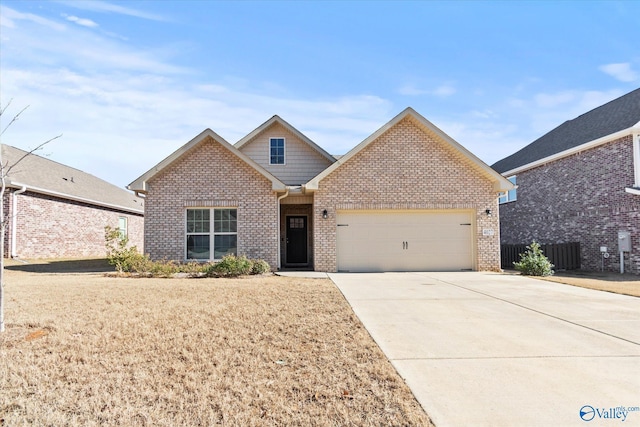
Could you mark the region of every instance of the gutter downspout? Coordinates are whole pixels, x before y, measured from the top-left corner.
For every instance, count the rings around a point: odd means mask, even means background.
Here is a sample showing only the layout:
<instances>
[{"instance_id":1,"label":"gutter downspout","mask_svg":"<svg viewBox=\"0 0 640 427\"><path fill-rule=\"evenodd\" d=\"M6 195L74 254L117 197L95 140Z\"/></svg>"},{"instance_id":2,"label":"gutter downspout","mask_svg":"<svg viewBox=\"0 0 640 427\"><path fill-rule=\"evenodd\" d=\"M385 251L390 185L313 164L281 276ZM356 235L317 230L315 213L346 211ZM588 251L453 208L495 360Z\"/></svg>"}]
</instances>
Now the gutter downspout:
<instances>
[{"instance_id":1,"label":"gutter downspout","mask_svg":"<svg viewBox=\"0 0 640 427\"><path fill-rule=\"evenodd\" d=\"M288 196L289 190L287 189L284 194L277 199L277 219L276 224L278 232L277 247L277 269L280 270L281 268L281 229L280 225L281 209L280 201Z\"/></svg>"},{"instance_id":2,"label":"gutter downspout","mask_svg":"<svg viewBox=\"0 0 640 427\"><path fill-rule=\"evenodd\" d=\"M18 184L22 187L12 193L12 207L11 230L11 250L10 255L12 259L17 257L16 251L17 245L16 241L17 235L17 218L18 214L17 201L17 195L24 193L27 189L26 185L22 184Z\"/></svg>"}]
</instances>

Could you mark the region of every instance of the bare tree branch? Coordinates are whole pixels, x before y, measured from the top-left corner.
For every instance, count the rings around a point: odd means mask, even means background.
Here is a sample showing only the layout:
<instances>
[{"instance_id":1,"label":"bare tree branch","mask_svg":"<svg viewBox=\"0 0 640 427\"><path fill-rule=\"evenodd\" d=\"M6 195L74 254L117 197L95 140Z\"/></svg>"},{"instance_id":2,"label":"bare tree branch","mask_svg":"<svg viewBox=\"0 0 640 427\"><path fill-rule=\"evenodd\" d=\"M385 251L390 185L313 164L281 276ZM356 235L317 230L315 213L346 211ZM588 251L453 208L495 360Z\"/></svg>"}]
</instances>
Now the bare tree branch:
<instances>
[{"instance_id":1,"label":"bare tree branch","mask_svg":"<svg viewBox=\"0 0 640 427\"><path fill-rule=\"evenodd\" d=\"M42 143L33 149L26 153L19 159L7 168L5 165L0 166L2 173L2 178L6 177L14 167L18 165L22 160L31 155L36 151L40 149L47 144L58 138L62 137L62 133Z\"/></svg>"},{"instance_id":2,"label":"bare tree branch","mask_svg":"<svg viewBox=\"0 0 640 427\"><path fill-rule=\"evenodd\" d=\"M61 137L62 133L42 143L22 156L17 161L10 165L8 161L3 164L1 144L0 147L0 333L5 332L4 307L4 256L5 232L7 228L7 222L8 218L5 218L4 205L4 199L6 188L6 183L7 177L12 169L27 157L47 144ZM8 125L0 132L0 136L11 126L28 107L28 105L15 115ZM11 101L3 108L0 107L0 115L5 113L11 102Z\"/></svg>"},{"instance_id":3,"label":"bare tree branch","mask_svg":"<svg viewBox=\"0 0 640 427\"><path fill-rule=\"evenodd\" d=\"M8 123L6 127L0 132L0 136L2 136L7 129L15 122L16 122L21 114L28 108L29 108L29 105L25 107L19 112L14 116L10 123ZM10 101L5 108L0 111L0 115L7 109L11 101Z\"/></svg>"}]
</instances>

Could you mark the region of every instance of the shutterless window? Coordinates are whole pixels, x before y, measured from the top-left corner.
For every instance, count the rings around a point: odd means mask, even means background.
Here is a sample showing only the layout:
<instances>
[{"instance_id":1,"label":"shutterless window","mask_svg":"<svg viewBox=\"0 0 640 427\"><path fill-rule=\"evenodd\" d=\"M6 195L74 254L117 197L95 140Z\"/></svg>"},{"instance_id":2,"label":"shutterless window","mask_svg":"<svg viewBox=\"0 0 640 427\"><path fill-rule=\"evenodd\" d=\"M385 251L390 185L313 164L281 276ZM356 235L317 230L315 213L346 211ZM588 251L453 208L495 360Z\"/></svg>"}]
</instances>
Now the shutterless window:
<instances>
[{"instance_id":1,"label":"shutterless window","mask_svg":"<svg viewBox=\"0 0 640 427\"><path fill-rule=\"evenodd\" d=\"M509 202L517 200L517 189L515 188L512 190L507 191L509 192L504 192L500 193L499 200L500 204ZM517 181L516 176L512 176L507 179L515 185L516 185Z\"/></svg>"},{"instance_id":2,"label":"shutterless window","mask_svg":"<svg viewBox=\"0 0 640 427\"><path fill-rule=\"evenodd\" d=\"M285 164L285 138L270 138L270 164Z\"/></svg>"},{"instance_id":3,"label":"shutterless window","mask_svg":"<svg viewBox=\"0 0 640 427\"><path fill-rule=\"evenodd\" d=\"M226 255L237 255L237 209L187 209L186 217L186 258L197 260L220 260Z\"/></svg>"},{"instance_id":4,"label":"shutterless window","mask_svg":"<svg viewBox=\"0 0 640 427\"><path fill-rule=\"evenodd\" d=\"M119 217L118 223L118 227L121 240L127 237L127 218L125 217Z\"/></svg>"}]
</instances>

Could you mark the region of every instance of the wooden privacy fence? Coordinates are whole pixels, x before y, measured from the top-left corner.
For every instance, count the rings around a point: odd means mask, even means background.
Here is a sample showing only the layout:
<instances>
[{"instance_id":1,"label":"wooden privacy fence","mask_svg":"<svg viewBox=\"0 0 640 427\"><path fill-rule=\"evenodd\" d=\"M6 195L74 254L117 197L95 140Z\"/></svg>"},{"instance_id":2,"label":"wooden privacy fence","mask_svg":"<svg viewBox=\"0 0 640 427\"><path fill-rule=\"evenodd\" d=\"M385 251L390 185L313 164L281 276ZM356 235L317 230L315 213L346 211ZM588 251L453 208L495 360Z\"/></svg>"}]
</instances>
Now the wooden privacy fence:
<instances>
[{"instance_id":1,"label":"wooden privacy fence","mask_svg":"<svg viewBox=\"0 0 640 427\"><path fill-rule=\"evenodd\" d=\"M541 244L540 246L544 254L554 266L554 270L572 270L581 268L580 253L580 242L569 242L571 243L553 244ZM525 253L527 244L508 245L504 244L501 247L501 268L506 269L513 269L513 262L520 261L520 254Z\"/></svg>"}]
</instances>

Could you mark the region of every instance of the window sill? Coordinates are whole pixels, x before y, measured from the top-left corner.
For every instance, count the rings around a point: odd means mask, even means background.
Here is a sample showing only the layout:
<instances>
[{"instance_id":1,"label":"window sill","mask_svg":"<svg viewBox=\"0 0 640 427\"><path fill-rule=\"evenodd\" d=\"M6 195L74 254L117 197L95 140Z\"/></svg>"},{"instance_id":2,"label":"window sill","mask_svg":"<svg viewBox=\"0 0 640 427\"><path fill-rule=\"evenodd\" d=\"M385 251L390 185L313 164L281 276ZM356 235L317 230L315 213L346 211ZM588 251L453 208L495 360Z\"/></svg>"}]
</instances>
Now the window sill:
<instances>
[{"instance_id":1,"label":"window sill","mask_svg":"<svg viewBox=\"0 0 640 427\"><path fill-rule=\"evenodd\" d=\"M640 195L640 188L636 187L628 187L624 190L628 193L636 195Z\"/></svg>"}]
</instances>

